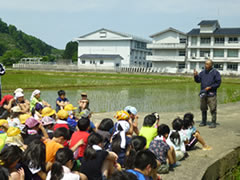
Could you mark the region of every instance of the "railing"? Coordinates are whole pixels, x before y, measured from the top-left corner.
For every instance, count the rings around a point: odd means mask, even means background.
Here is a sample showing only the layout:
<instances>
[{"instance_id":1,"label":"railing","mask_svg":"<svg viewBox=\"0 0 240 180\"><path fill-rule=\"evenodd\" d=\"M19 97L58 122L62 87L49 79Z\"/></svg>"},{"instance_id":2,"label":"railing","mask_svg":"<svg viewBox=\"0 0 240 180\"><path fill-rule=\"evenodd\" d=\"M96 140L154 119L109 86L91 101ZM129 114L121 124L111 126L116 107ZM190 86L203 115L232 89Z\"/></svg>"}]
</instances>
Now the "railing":
<instances>
[{"instance_id":1,"label":"railing","mask_svg":"<svg viewBox=\"0 0 240 180\"><path fill-rule=\"evenodd\" d=\"M147 48L152 49L184 49L186 47L186 43L153 43L151 44L147 44Z\"/></svg>"},{"instance_id":2,"label":"railing","mask_svg":"<svg viewBox=\"0 0 240 180\"><path fill-rule=\"evenodd\" d=\"M185 61L185 56L146 56L146 59L150 61L178 61L182 62Z\"/></svg>"}]
</instances>

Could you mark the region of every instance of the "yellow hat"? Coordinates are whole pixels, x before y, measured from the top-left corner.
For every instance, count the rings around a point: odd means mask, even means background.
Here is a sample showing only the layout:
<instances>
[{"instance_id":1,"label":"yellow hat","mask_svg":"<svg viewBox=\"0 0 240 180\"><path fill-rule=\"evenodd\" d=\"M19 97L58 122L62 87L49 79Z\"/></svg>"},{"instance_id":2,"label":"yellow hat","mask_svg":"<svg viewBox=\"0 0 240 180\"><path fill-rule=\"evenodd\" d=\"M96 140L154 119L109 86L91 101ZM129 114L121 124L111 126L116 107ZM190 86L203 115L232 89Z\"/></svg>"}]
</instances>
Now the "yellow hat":
<instances>
[{"instance_id":1,"label":"yellow hat","mask_svg":"<svg viewBox=\"0 0 240 180\"><path fill-rule=\"evenodd\" d=\"M55 114L57 112L55 110L49 107L45 107L42 111L42 115L43 117L47 116L51 116Z\"/></svg>"},{"instance_id":2,"label":"yellow hat","mask_svg":"<svg viewBox=\"0 0 240 180\"><path fill-rule=\"evenodd\" d=\"M21 124L25 124L26 120L30 117L32 116L29 114L21 114L19 117L19 119L21 123Z\"/></svg>"},{"instance_id":3,"label":"yellow hat","mask_svg":"<svg viewBox=\"0 0 240 180\"><path fill-rule=\"evenodd\" d=\"M121 110L123 111L117 111L116 116L117 120L128 120L130 117L129 113L125 111Z\"/></svg>"},{"instance_id":4,"label":"yellow hat","mask_svg":"<svg viewBox=\"0 0 240 180\"><path fill-rule=\"evenodd\" d=\"M65 111L69 111L76 110L78 108L76 107L75 107L71 104L67 104L64 108Z\"/></svg>"},{"instance_id":5,"label":"yellow hat","mask_svg":"<svg viewBox=\"0 0 240 180\"><path fill-rule=\"evenodd\" d=\"M4 124L8 124L8 121L4 119L0 119L0 126L3 126Z\"/></svg>"},{"instance_id":6,"label":"yellow hat","mask_svg":"<svg viewBox=\"0 0 240 180\"><path fill-rule=\"evenodd\" d=\"M86 92L82 92L81 95L82 96L87 96L87 93Z\"/></svg>"},{"instance_id":7,"label":"yellow hat","mask_svg":"<svg viewBox=\"0 0 240 180\"><path fill-rule=\"evenodd\" d=\"M67 119L68 117L68 112L65 110L59 110L57 114L58 118L61 119Z\"/></svg>"},{"instance_id":8,"label":"yellow hat","mask_svg":"<svg viewBox=\"0 0 240 180\"><path fill-rule=\"evenodd\" d=\"M9 127L9 129L7 131L7 135L8 137L12 137L17 135L21 133L20 129L16 127Z\"/></svg>"}]
</instances>

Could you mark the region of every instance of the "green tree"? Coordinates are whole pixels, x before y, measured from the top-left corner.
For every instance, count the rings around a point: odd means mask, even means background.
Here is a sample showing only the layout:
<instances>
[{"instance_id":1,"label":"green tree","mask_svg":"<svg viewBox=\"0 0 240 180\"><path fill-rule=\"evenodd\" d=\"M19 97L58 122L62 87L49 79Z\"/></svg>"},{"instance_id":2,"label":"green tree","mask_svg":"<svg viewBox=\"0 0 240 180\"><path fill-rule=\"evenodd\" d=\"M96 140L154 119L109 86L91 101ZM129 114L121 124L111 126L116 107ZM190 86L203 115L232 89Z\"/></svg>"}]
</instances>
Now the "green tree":
<instances>
[{"instance_id":1,"label":"green tree","mask_svg":"<svg viewBox=\"0 0 240 180\"><path fill-rule=\"evenodd\" d=\"M0 19L0 32L3 33L8 33L8 25L4 22L1 20L1 17Z\"/></svg>"},{"instance_id":2,"label":"green tree","mask_svg":"<svg viewBox=\"0 0 240 180\"><path fill-rule=\"evenodd\" d=\"M65 48L64 55L63 53L63 58L68 59L72 59L74 62L74 58L75 60L77 59L76 56L78 48L78 43L76 42L71 41L69 42L68 42Z\"/></svg>"},{"instance_id":3,"label":"green tree","mask_svg":"<svg viewBox=\"0 0 240 180\"><path fill-rule=\"evenodd\" d=\"M22 51L16 49L14 50L9 50L5 52L3 56L0 57L0 62L4 64L6 66L10 66L15 63L17 63L21 60L20 59L24 57L24 55Z\"/></svg>"},{"instance_id":4,"label":"green tree","mask_svg":"<svg viewBox=\"0 0 240 180\"><path fill-rule=\"evenodd\" d=\"M7 49L7 48L4 44L0 43L0 56L2 56L5 52Z\"/></svg>"}]
</instances>

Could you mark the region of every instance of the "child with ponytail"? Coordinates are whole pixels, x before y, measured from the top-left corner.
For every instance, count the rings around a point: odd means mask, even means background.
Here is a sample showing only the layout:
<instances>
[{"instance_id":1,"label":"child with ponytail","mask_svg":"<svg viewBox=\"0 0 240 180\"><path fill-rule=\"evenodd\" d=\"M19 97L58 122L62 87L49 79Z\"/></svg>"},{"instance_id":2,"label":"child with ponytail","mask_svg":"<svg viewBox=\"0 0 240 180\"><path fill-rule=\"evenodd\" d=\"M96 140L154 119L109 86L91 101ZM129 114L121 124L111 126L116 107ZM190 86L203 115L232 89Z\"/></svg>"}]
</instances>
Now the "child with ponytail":
<instances>
[{"instance_id":1,"label":"child with ponytail","mask_svg":"<svg viewBox=\"0 0 240 180\"><path fill-rule=\"evenodd\" d=\"M83 180L87 180L86 176L85 175L78 172L71 172L74 162L73 153L70 149L66 148L62 148L58 150L55 157L55 161L52 166L51 170L48 174L46 179L49 180L70 180L68 179L75 180L79 180L79 179Z\"/></svg>"},{"instance_id":2,"label":"child with ponytail","mask_svg":"<svg viewBox=\"0 0 240 180\"><path fill-rule=\"evenodd\" d=\"M84 156L80 170L83 173L87 176L89 180L97 179L99 180L108 178L114 171L114 165L117 160L117 155L113 152L109 152L103 149L104 142L102 137L101 135L94 132L93 131L88 138L88 145L84 153Z\"/></svg>"}]
</instances>

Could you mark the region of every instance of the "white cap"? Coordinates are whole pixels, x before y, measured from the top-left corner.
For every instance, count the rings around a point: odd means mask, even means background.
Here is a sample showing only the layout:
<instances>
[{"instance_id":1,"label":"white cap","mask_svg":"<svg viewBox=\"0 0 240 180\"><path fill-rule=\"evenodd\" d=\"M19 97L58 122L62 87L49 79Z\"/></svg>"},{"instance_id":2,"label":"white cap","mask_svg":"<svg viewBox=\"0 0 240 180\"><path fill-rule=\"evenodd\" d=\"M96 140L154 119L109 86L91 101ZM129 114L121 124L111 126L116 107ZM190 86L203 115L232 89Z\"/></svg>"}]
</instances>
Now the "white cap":
<instances>
[{"instance_id":1,"label":"white cap","mask_svg":"<svg viewBox=\"0 0 240 180\"><path fill-rule=\"evenodd\" d=\"M16 99L20 97L23 97L25 95L21 92L17 92L15 95L15 97Z\"/></svg>"},{"instance_id":2,"label":"white cap","mask_svg":"<svg viewBox=\"0 0 240 180\"><path fill-rule=\"evenodd\" d=\"M23 89L22 88L17 88L14 92L15 95L18 91L19 92L23 93Z\"/></svg>"},{"instance_id":3,"label":"white cap","mask_svg":"<svg viewBox=\"0 0 240 180\"><path fill-rule=\"evenodd\" d=\"M136 115L137 113L137 109L135 107L131 106L126 106L128 107L125 107L124 111L130 112L131 114Z\"/></svg>"}]
</instances>

